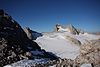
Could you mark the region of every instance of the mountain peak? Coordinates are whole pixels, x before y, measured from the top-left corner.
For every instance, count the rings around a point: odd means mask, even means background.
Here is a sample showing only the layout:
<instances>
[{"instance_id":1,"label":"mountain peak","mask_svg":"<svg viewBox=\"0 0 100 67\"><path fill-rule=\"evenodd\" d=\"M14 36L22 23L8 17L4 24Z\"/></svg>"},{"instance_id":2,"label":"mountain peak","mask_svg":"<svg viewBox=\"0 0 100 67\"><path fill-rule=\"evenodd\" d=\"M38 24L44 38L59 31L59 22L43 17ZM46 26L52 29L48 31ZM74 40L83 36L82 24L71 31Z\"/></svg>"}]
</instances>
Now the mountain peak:
<instances>
[{"instance_id":1,"label":"mountain peak","mask_svg":"<svg viewBox=\"0 0 100 67\"><path fill-rule=\"evenodd\" d=\"M79 34L79 31L71 24L67 25L67 27L65 27L59 24L56 24L56 31L60 31L61 32L62 31L69 32L73 34Z\"/></svg>"}]
</instances>

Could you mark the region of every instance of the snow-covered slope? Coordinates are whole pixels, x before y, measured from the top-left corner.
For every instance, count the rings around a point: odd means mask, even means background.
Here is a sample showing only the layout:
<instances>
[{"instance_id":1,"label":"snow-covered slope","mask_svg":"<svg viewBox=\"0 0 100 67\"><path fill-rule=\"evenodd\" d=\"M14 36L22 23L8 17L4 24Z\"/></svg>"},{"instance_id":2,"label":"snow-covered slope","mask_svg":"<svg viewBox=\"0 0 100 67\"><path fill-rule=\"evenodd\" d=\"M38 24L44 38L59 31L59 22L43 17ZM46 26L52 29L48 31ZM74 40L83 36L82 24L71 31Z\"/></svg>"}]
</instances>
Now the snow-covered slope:
<instances>
[{"instance_id":1,"label":"snow-covered slope","mask_svg":"<svg viewBox=\"0 0 100 67\"><path fill-rule=\"evenodd\" d=\"M79 55L79 51L80 47L81 46L77 45L76 41L81 43L79 44L81 45L90 41L91 40L100 39L100 35L96 36L98 35L87 34L87 33L84 34L74 35L68 32L53 32L51 33L44 33L44 35L43 36L36 39L35 42L36 42L40 45L38 46L42 46L40 47L44 49L47 51L52 52L58 56L62 58L64 58L75 59L77 55L78 56Z\"/></svg>"},{"instance_id":2,"label":"snow-covered slope","mask_svg":"<svg viewBox=\"0 0 100 67\"><path fill-rule=\"evenodd\" d=\"M3 66L6 67L35 67L37 63L38 64L46 64L48 61L48 59L37 59L31 60L26 59L19 61L10 65Z\"/></svg>"}]
</instances>

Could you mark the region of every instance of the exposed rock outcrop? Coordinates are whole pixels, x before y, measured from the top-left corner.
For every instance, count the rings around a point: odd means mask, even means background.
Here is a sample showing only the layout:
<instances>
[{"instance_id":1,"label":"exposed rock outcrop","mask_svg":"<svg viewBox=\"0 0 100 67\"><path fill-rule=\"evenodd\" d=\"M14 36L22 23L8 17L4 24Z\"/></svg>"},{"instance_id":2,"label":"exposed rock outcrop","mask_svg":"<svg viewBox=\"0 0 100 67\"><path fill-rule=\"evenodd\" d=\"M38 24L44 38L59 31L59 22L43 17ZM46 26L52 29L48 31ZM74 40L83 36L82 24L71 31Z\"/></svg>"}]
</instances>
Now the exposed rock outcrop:
<instances>
[{"instance_id":1,"label":"exposed rock outcrop","mask_svg":"<svg viewBox=\"0 0 100 67\"><path fill-rule=\"evenodd\" d=\"M25 33L26 33L28 38L32 40L36 40L38 36L39 37L43 35L42 34L31 30L29 29L31 28L28 27L24 28Z\"/></svg>"},{"instance_id":2,"label":"exposed rock outcrop","mask_svg":"<svg viewBox=\"0 0 100 67\"><path fill-rule=\"evenodd\" d=\"M86 63L91 63L92 65L92 66L96 67L100 67L100 40L95 40L93 41L92 41L89 43L81 46L80 51L80 55L75 59L76 63L81 64L79 65Z\"/></svg>"},{"instance_id":3,"label":"exposed rock outcrop","mask_svg":"<svg viewBox=\"0 0 100 67\"><path fill-rule=\"evenodd\" d=\"M79 34L80 33L74 26L70 24L70 25L67 26L67 30L68 28L72 34Z\"/></svg>"},{"instance_id":4,"label":"exposed rock outcrop","mask_svg":"<svg viewBox=\"0 0 100 67\"><path fill-rule=\"evenodd\" d=\"M77 46L81 46L81 42L78 40L72 37L68 36L66 36L66 40L67 39L72 43L76 44Z\"/></svg>"}]
</instances>

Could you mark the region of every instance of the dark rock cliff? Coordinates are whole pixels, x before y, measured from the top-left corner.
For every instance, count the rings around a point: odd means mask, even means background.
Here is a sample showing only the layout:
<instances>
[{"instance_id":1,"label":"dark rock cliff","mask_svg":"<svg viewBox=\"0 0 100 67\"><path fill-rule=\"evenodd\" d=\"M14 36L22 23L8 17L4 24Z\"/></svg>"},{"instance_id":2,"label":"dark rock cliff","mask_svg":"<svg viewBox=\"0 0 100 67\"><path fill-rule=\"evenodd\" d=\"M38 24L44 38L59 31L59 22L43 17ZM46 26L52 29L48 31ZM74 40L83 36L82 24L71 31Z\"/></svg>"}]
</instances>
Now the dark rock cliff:
<instances>
[{"instance_id":1,"label":"dark rock cliff","mask_svg":"<svg viewBox=\"0 0 100 67\"><path fill-rule=\"evenodd\" d=\"M44 50L45 51L41 50L41 49L36 42L33 41L29 39L24 31L21 27L16 21L12 19L12 17L7 14L2 10L0 10L0 67L5 65L13 63L19 61L23 59L34 59L34 56L39 57L37 56L41 57L48 58L52 57L55 58L57 57L52 56L49 54ZM36 56L35 52L38 52L36 51L40 52L40 56L38 53ZM34 53L31 52L34 51Z\"/></svg>"}]
</instances>

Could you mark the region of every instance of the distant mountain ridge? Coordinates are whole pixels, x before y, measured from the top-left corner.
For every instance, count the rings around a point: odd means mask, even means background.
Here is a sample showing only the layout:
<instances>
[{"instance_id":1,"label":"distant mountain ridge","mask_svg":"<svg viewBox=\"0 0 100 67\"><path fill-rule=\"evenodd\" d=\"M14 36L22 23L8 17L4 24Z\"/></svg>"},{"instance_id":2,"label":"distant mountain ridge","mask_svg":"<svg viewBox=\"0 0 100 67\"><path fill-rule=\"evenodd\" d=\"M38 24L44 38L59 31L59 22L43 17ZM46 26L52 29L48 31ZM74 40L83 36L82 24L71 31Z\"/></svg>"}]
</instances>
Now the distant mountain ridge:
<instances>
[{"instance_id":1,"label":"distant mountain ridge","mask_svg":"<svg viewBox=\"0 0 100 67\"><path fill-rule=\"evenodd\" d=\"M55 26L56 30L56 31L61 32L62 31L69 32L73 34L78 35L80 33L85 33L81 30L76 29L73 25L70 24L65 27L59 24L56 24L56 28Z\"/></svg>"}]
</instances>

